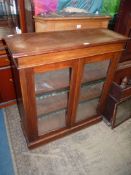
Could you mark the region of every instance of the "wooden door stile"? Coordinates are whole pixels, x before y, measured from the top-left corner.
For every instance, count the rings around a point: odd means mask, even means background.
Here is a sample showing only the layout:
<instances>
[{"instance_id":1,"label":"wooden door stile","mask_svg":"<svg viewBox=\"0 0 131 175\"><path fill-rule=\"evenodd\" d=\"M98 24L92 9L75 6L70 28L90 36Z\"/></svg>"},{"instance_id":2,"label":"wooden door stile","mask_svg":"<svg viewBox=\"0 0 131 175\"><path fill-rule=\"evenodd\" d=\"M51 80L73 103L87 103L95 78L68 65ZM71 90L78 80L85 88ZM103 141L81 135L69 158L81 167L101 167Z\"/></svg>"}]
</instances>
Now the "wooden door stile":
<instances>
[{"instance_id":1,"label":"wooden door stile","mask_svg":"<svg viewBox=\"0 0 131 175\"><path fill-rule=\"evenodd\" d=\"M25 69L19 70L20 72L20 83L22 88L21 89L23 104L24 107L22 108L24 109L23 114L25 115L23 119L23 123L24 129L28 138L29 143L30 142L33 141L38 138L38 133L37 116L36 108L35 97L35 88L34 79L33 74L34 76L33 69L31 68L29 69Z\"/></svg>"}]
</instances>

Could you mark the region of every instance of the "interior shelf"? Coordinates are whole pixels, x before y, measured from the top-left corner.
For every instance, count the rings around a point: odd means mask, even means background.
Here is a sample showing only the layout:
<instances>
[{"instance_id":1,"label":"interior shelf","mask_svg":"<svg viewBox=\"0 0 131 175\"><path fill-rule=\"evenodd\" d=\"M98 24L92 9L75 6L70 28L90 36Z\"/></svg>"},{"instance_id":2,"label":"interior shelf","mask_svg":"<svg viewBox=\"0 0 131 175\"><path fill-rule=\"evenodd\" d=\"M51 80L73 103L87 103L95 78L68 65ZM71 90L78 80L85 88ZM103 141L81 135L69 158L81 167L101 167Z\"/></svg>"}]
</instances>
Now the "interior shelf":
<instances>
[{"instance_id":1,"label":"interior shelf","mask_svg":"<svg viewBox=\"0 0 131 175\"><path fill-rule=\"evenodd\" d=\"M37 110L37 114L39 117L54 112L68 108L67 107L68 96L69 97L68 91L61 91L59 92L50 94L41 96L37 96L36 98ZM103 85L103 82L99 82L99 83L83 86L82 85L80 96L80 102L86 101L89 100L96 98L100 96Z\"/></svg>"},{"instance_id":2,"label":"interior shelf","mask_svg":"<svg viewBox=\"0 0 131 175\"><path fill-rule=\"evenodd\" d=\"M69 86L71 78L71 69L61 69L63 70L49 71L51 72L39 73L35 74L35 90L36 94L47 93L53 92L59 90L65 89L69 89ZM102 62L92 63L86 66L85 64L83 79L82 77L82 84L93 82L100 80L103 80L106 76L108 68L109 62L110 61L100 61Z\"/></svg>"},{"instance_id":3,"label":"interior shelf","mask_svg":"<svg viewBox=\"0 0 131 175\"><path fill-rule=\"evenodd\" d=\"M90 84L86 83L88 84L83 84L81 87L80 93L80 97L79 101L81 102L93 99L99 97L100 97L104 82L102 81L98 81L95 83Z\"/></svg>"},{"instance_id":4,"label":"interior shelf","mask_svg":"<svg viewBox=\"0 0 131 175\"><path fill-rule=\"evenodd\" d=\"M46 96L41 96L36 98L37 112L38 117L40 117L44 115L46 115L50 113L55 112L59 110L62 110L67 108L68 93L64 92L59 92L61 93L56 93L49 96L48 95Z\"/></svg>"}]
</instances>

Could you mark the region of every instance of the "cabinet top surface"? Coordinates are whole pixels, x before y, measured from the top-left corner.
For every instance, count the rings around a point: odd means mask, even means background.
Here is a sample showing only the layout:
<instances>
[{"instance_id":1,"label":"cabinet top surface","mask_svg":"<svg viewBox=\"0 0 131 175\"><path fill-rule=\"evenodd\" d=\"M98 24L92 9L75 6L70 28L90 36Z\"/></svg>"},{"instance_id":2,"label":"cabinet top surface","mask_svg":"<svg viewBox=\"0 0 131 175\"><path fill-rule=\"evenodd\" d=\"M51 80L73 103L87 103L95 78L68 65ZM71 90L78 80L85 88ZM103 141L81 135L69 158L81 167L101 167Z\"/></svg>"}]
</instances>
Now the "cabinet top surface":
<instances>
[{"instance_id":1,"label":"cabinet top surface","mask_svg":"<svg viewBox=\"0 0 131 175\"><path fill-rule=\"evenodd\" d=\"M127 38L121 35L106 29L86 29L86 30L66 31L53 32L39 33L29 33L10 35L5 38L5 40L7 45L13 58L17 58L27 56L33 55L42 54L67 50L90 47L98 45L101 45L115 43L119 43L127 40Z\"/></svg>"}]
</instances>

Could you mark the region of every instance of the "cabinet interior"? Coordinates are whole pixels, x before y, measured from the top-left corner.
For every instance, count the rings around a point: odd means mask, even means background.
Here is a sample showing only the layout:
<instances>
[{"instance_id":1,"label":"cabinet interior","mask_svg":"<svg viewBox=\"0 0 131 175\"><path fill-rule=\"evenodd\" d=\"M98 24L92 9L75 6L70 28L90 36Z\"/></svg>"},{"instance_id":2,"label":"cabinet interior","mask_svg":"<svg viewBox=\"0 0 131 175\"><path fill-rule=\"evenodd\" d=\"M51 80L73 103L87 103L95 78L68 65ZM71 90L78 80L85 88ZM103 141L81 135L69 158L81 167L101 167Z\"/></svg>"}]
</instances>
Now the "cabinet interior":
<instances>
[{"instance_id":1,"label":"cabinet interior","mask_svg":"<svg viewBox=\"0 0 131 175\"><path fill-rule=\"evenodd\" d=\"M66 121L67 121L68 113L68 107L70 92L70 88L72 73L72 69L70 66L69 68L59 69L49 71L45 72L36 72L34 75L35 85L36 103L36 107L38 122L38 131L40 135L45 133L47 132L51 132L67 126ZM78 108L76 112L76 118L75 122L77 123L97 115L97 107L102 90L104 82L107 72L109 64L109 60L105 60L107 61L103 61L87 64L84 65L83 76L82 74L80 89L79 97Z\"/></svg>"}]
</instances>

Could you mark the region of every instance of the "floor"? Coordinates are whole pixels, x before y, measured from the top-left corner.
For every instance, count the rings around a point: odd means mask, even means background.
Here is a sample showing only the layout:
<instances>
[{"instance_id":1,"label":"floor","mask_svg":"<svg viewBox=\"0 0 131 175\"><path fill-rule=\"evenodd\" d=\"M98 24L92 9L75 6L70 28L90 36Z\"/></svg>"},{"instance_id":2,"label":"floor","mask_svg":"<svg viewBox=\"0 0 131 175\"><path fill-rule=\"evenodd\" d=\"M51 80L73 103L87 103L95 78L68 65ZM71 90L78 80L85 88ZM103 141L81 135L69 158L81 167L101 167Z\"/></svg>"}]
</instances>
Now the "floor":
<instances>
[{"instance_id":1,"label":"floor","mask_svg":"<svg viewBox=\"0 0 131 175\"><path fill-rule=\"evenodd\" d=\"M103 122L101 122L92 126L75 133L52 142L32 150L29 150L27 147L20 124L20 119L17 107L16 105L6 108L6 122L8 134L9 135L12 147L12 153L14 158L15 164L15 168L18 175L98 175L96 174L104 175L131 175L131 118L113 130L109 127Z\"/></svg>"}]
</instances>

